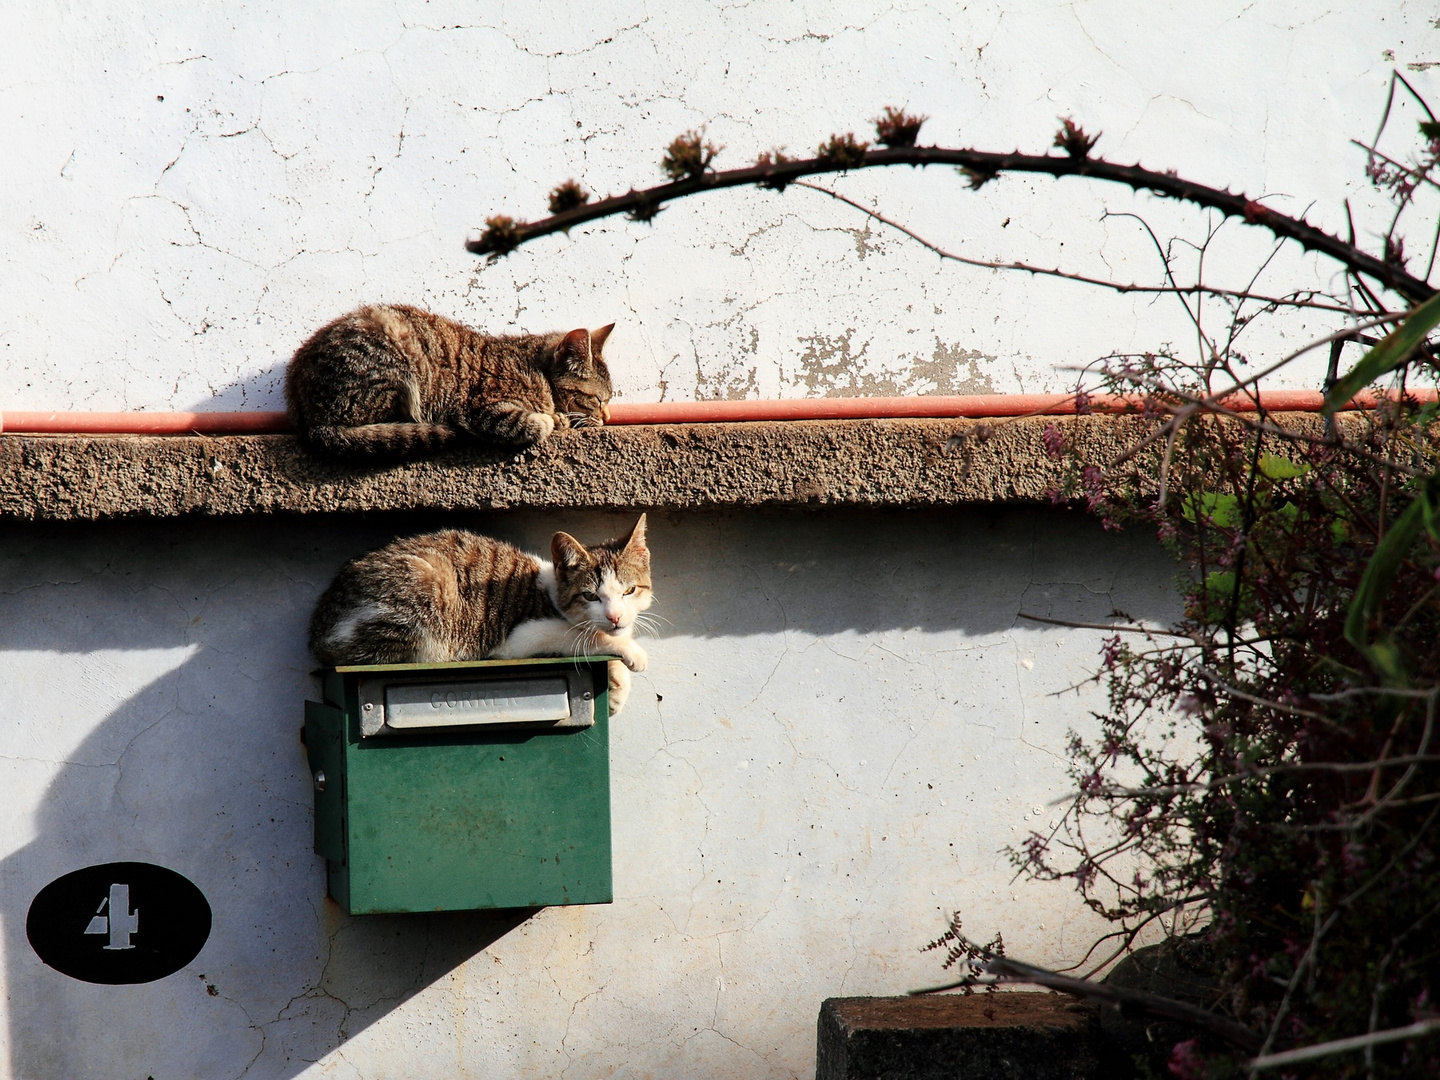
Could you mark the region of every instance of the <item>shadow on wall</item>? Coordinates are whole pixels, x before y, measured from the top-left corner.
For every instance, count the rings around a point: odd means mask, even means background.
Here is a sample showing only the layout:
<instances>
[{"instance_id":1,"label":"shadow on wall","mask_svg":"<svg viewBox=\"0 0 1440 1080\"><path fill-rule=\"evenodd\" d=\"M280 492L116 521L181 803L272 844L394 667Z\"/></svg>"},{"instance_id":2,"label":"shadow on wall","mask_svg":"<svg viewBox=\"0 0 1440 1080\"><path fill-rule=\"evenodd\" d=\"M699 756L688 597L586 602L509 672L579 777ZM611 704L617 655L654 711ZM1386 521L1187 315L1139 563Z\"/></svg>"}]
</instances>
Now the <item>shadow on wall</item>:
<instances>
[{"instance_id":1,"label":"shadow on wall","mask_svg":"<svg viewBox=\"0 0 1440 1080\"><path fill-rule=\"evenodd\" d=\"M312 853L312 794L300 733L303 698L317 696L304 643L305 625L316 596L342 561L398 535L459 523L543 550L557 525L590 542L628 530L633 514L525 515L465 519L418 514L319 521L297 519L5 527L0 579L0 677L8 696L0 759L7 795L0 900L4 921L11 1075L19 1077L139 1076L234 1077L248 1061L254 1076L291 1078L531 917L531 910L470 914L350 918L324 897L322 862ZM1017 630L1016 611L1094 621L1108 615L1108 591L1139 562L1154 581L1155 546L1144 537L1104 535L1093 523L1045 510L989 513L747 513L650 516L659 612L669 623L665 633L707 639L769 634L856 635L869 642L896 631L957 630L979 637ZM192 965L167 978L139 986L100 986L74 981L41 964L24 937L27 905L46 883L81 866L128 860L161 863L193 880L215 912L211 938ZM1172 613L1173 595L1158 588L1136 619Z\"/></svg>"},{"instance_id":2,"label":"shadow on wall","mask_svg":"<svg viewBox=\"0 0 1440 1080\"><path fill-rule=\"evenodd\" d=\"M530 917L534 910L351 919L324 895L322 863L312 852L309 773L299 735L302 698L315 696L304 650L304 622L337 552L366 530L352 527L205 523L170 527L124 525L8 530L0 645L9 691L7 853L1 877L11 1069L13 1077L180 1076L201 1080L239 1075L292 1077ZM43 966L25 939L25 914L36 891L61 874L85 865L128 860L160 863L197 883L215 915L211 936L195 961L176 975L142 985L103 986L76 981ZM103 701L153 675L95 722L89 718Z\"/></svg>"},{"instance_id":3,"label":"shadow on wall","mask_svg":"<svg viewBox=\"0 0 1440 1080\"><path fill-rule=\"evenodd\" d=\"M284 382L289 360L289 351L268 369L255 372L240 380L213 390L209 397L187 404L177 404L176 408L207 411L284 410L286 406L284 394ZM301 344L300 338L287 347L291 352Z\"/></svg>"}]
</instances>

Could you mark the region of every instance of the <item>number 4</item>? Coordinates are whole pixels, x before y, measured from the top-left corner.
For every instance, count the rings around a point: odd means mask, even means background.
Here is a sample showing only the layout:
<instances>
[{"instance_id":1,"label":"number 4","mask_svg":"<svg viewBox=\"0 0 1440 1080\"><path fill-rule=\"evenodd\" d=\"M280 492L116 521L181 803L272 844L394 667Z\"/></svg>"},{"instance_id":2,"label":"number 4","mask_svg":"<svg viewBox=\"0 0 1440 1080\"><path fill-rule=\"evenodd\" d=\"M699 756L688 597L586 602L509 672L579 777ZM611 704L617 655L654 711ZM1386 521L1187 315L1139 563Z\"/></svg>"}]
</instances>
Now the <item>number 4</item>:
<instances>
[{"instance_id":1,"label":"number 4","mask_svg":"<svg viewBox=\"0 0 1440 1080\"><path fill-rule=\"evenodd\" d=\"M110 884L108 896L102 902L84 931L86 935L108 934L109 940L103 948L107 950L123 950L135 948L130 939L132 934L138 932L138 910L129 910L129 884ZM108 905L109 915L104 913Z\"/></svg>"}]
</instances>

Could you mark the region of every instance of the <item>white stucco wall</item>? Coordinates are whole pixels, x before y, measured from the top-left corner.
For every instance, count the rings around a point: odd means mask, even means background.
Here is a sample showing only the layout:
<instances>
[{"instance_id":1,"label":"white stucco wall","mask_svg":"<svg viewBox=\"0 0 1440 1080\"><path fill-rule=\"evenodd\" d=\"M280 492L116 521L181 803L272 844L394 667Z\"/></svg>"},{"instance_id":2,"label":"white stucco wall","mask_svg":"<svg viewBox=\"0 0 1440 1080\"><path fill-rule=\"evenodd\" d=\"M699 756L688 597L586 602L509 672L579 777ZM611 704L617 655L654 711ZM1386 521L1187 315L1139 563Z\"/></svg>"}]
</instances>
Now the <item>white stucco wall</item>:
<instances>
[{"instance_id":1,"label":"white stucco wall","mask_svg":"<svg viewBox=\"0 0 1440 1080\"><path fill-rule=\"evenodd\" d=\"M1056 694L1092 671L1099 633L1027 625L1018 611L1103 622L1114 608L1157 621L1173 614L1169 564L1147 539L1039 510L942 514L657 515L652 524L666 631L613 738L616 904L507 917L343 918L324 899L298 724L311 683L302 630L315 596L345 556L439 522L430 517L0 528L0 765L5 1077L189 1077L805 1076L812 1068L815 1011L825 995L899 992L939 976L936 956L917 952L957 906L978 935L1003 930L1014 955L1051 963L1073 959L1095 931L1066 889L1014 885L1000 850L1060 794L1066 729L1086 724L1088 699ZM282 364L310 329L363 300L413 301L491 330L619 323L610 357L626 399L1064 389L1070 363L1191 337L1177 306L946 265L817 193L730 192L673 205L651 226L615 221L540 241L491 267L461 249L491 212L538 217L550 185L572 175L600 194L657 181L659 151L678 132L704 123L732 166L780 143L800 151L897 103L931 116L926 140L1043 151L1061 113L1104 133L1103 153L1261 194L1337 230L1350 197L1363 233L1379 227L1351 138L1372 132L1392 67L1432 87L1440 42L1428 4L1254 3L567 5L356 4L337 9L102 1L10 11L0 52L0 409L276 408ZM1141 210L1162 235L1203 232L1203 219L1127 193L1012 177L972 194L950 170L849 175L834 182L949 248L1155 282L1154 254L1129 220L1099 221L1102 208ZM126 859L161 863L196 880L216 910L212 940L190 968L145 987L90 987L43 967L24 939L24 911L39 887L77 866ZM521 515L452 520L541 547L554 527L595 538L629 524L616 517ZM1249 275L1264 239L1230 222L1211 261L1224 284ZM1286 252L1264 283L1333 282L1333 267ZM1252 345L1258 358L1323 328L1313 316L1279 326Z\"/></svg>"},{"instance_id":2,"label":"white stucco wall","mask_svg":"<svg viewBox=\"0 0 1440 1080\"><path fill-rule=\"evenodd\" d=\"M1081 954L1096 930L1067 887L1016 883L1000 849L1046 823L1065 787L1066 729L1085 722L1095 694L1056 694L1092 671L1100 633L1026 623L1017 612L1102 623L1116 607L1141 620L1173 617L1170 563L1144 535L1107 533L1081 515L1041 510L1004 512L652 515L657 606L668 624L611 735L615 903L496 915L346 917L325 895L323 862L312 853L311 778L298 736L304 699L318 697L303 639L313 600L343 559L435 519L0 527L0 684L6 688L0 735L0 895L6 992L0 1075L29 1079L142 1077L229 1080L648 1076L801 1077L811 1075L818 1004L825 996L898 993L943 979L937 954L919 952L958 907L977 935L1002 930L1012 955L1056 963ZM79 866L130 860L163 864L196 882L215 912L210 942L184 971L143 986L94 986L45 968L25 940L25 913L39 888ZM542 550L557 522L549 514L447 518ZM620 515L572 515L562 524L588 540L629 527Z\"/></svg>"},{"instance_id":3,"label":"white stucco wall","mask_svg":"<svg viewBox=\"0 0 1440 1080\"><path fill-rule=\"evenodd\" d=\"M1074 378L1056 367L1195 339L1179 304L949 265L815 192L733 192L677 203L653 227L616 220L543 241L490 268L461 249L492 212L538 218L550 186L572 175L601 195L658 181L660 150L680 131L705 124L731 167L779 144L804 152L836 130L869 135L869 119L890 103L930 115L926 141L1044 151L1063 113L1104 134L1098 152L1258 195L1342 233L1348 197L1363 239L1383 228L1352 139L1372 135L1392 68L1433 89L1440 45L1431 5L1388 0L1318 6L1309 0L1157 5L1143 0L895 5L864 2L562 5L355 2L341 8L101 0L84 5L15 5L0 44L0 357L0 409L277 407L280 366L309 330L363 300L416 301L485 328L545 330L620 320L611 360L628 399L1066 389ZM1134 220L1099 220L1104 207L1142 212L1161 236L1203 237L1205 218L1148 198L1073 181L1009 178L971 194L952 170L869 172L834 181L953 250L1158 284L1156 254ZM1268 245L1265 236L1231 221L1209 256L1216 284L1243 285ZM1336 282L1334 266L1287 250L1258 284L1279 289ZM1303 340L1326 324L1313 315L1247 337L1257 356Z\"/></svg>"}]
</instances>

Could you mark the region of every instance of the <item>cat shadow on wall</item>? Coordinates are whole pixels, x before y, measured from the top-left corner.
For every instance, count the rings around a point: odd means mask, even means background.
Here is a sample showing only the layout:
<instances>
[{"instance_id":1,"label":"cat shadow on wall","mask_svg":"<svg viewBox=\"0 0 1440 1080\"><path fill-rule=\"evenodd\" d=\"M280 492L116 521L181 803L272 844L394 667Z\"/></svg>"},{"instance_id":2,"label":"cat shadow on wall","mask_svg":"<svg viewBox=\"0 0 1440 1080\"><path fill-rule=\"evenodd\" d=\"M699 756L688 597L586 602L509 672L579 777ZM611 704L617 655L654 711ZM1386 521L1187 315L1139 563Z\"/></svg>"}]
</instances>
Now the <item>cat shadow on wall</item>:
<instances>
[{"instance_id":1,"label":"cat shadow on wall","mask_svg":"<svg viewBox=\"0 0 1440 1080\"><path fill-rule=\"evenodd\" d=\"M351 918L325 896L323 862L312 853L312 780L299 736L303 699L317 697L303 638L309 609L342 551L387 539L391 531L346 522L276 530L258 523L5 527L7 558L0 563L0 682L7 686L4 765L8 825L1 885L11 1077L147 1076L207 1080L238 1075L291 1078L529 919L536 909ZM196 883L212 906L212 931L196 959L179 972L148 984L111 986L77 981L42 964L25 937L26 912L36 892L59 876L85 866L118 861L160 863Z\"/></svg>"},{"instance_id":2,"label":"cat shadow on wall","mask_svg":"<svg viewBox=\"0 0 1440 1080\"><path fill-rule=\"evenodd\" d=\"M209 395L190 404L176 407L201 411L285 411L284 385L289 359L288 354L266 369L254 372L232 383L213 388Z\"/></svg>"}]
</instances>

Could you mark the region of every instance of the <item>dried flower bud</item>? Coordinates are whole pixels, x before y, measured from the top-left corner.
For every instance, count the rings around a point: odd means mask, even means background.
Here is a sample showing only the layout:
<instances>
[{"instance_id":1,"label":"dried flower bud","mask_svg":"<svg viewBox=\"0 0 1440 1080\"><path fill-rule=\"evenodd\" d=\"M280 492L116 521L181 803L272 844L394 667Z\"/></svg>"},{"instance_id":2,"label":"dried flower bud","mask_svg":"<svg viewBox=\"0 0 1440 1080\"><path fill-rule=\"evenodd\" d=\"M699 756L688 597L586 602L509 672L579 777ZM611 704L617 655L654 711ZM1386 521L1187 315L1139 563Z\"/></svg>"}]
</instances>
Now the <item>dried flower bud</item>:
<instances>
[{"instance_id":1,"label":"dried flower bud","mask_svg":"<svg viewBox=\"0 0 1440 1080\"><path fill-rule=\"evenodd\" d=\"M912 115L888 105L883 114L874 120L878 143L889 148L902 148L915 146L920 128L929 117Z\"/></svg>"},{"instance_id":2,"label":"dried flower bud","mask_svg":"<svg viewBox=\"0 0 1440 1080\"><path fill-rule=\"evenodd\" d=\"M577 208L587 203L591 196L589 192L585 191L577 181L569 179L552 190L549 196L548 205L549 210L552 215L558 215Z\"/></svg>"},{"instance_id":3,"label":"dried flower bud","mask_svg":"<svg viewBox=\"0 0 1440 1080\"><path fill-rule=\"evenodd\" d=\"M1042 440L1047 456L1053 460L1060 460L1066 449L1066 442L1062 433L1054 422L1046 424L1042 432Z\"/></svg>"},{"instance_id":4,"label":"dried flower bud","mask_svg":"<svg viewBox=\"0 0 1440 1080\"><path fill-rule=\"evenodd\" d=\"M637 193L636 200L636 205L629 210L626 215L629 220L649 223L663 208L660 202L652 196L644 193Z\"/></svg>"},{"instance_id":5,"label":"dried flower bud","mask_svg":"<svg viewBox=\"0 0 1440 1080\"><path fill-rule=\"evenodd\" d=\"M476 247L477 253L488 253L488 261L492 262L514 250L521 241L520 231L524 224L506 215L496 215L486 218L486 227L481 236Z\"/></svg>"},{"instance_id":6,"label":"dried flower bud","mask_svg":"<svg viewBox=\"0 0 1440 1080\"><path fill-rule=\"evenodd\" d=\"M671 180L676 182L689 178L698 178L708 170L714 158L722 148L704 140L704 129L690 130L673 140L661 162L662 169Z\"/></svg>"},{"instance_id":7,"label":"dried flower bud","mask_svg":"<svg viewBox=\"0 0 1440 1080\"><path fill-rule=\"evenodd\" d=\"M1053 144L1054 146L1065 150L1070 157L1076 160L1082 160L1088 157L1090 151L1098 140L1099 136L1089 136L1069 117L1060 118L1062 126L1056 133Z\"/></svg>"},{"instance_id":8,"label":"dried flower bud","mask_svg":"<svg viewBox=\"0 0 1440 1080\"><path fill-rule=\"evenodd\" d=\"M996 171L986 170L968 166L961 166L958 170L966 180L969 187L973 190L978 190L998 175Z\"/></svg>"},{"instance_id":9,"label":"dried flower bud","mask_svg":"<svg viewBox=\"0 0 1440 1080\"><path fill-rule=\"evenodd\" d=\"M773 150L761 153L756 159L755 166L761 168L782 164L794 160L784 153L781 147ZM768 178L758 181L758 186L777 191L783 191L788 184L789 180Z\"/></svg>"},{"instance_id":10,"label":"dried flower bud","mask_svg":"<svg viewBox=\"0 0 1440 1080\"><path fill-rule=\"evenodd\" d=\"M852 132L844 135L832 135L829 140L818 148L816 156L821 163L838 167L843 170L858 167L864 164L868 144L857 140Z\"/></svg>"}]
</instances>

